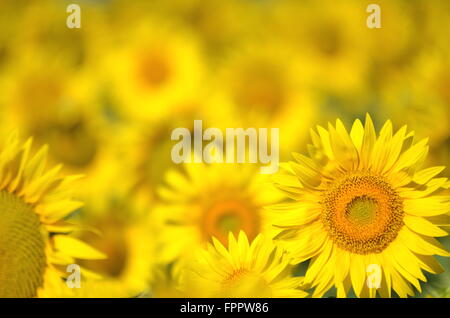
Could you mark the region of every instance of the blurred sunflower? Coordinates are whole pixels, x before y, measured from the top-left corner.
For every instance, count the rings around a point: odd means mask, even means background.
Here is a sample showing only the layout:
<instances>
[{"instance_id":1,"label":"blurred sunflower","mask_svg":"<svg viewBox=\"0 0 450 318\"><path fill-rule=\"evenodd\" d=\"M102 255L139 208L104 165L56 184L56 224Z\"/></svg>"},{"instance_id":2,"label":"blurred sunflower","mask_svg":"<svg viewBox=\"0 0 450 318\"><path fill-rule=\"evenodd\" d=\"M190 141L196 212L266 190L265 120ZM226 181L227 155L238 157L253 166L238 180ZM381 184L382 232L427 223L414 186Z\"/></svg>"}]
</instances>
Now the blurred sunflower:
<instances>
[{"instance_id":1,"label":"blurred sunflower","mask_svg":"<svg viewBox=\"0 0 450 318\"><path fill-rule=\"evenodd\" d=\"M450 256L443 246L434 238L448 235L440 226L449 224L450 199L448 195L438 195L438 191L449 188L450 184L447 179L436 177L445 167L421 168L428 152L427 139L415 142L413 132L408 133L405 125L394 135L391 122L386 122L377 137L371 118L367 114L365 126L357 119L349 134L339 119L334 128L330 123L327 130L318 125L317 132L312 131L313 144L309 147L310 157L294 153L295 161L286 166L286 173L278 176L275 181L295 202L274 206L276 213L272 220L273 224L283 230L277 238L281 244L290 252L296 264L311 258L305 277L305 284L315 288L314 296L321 296L333 286L337 287L338 296L346 296L351 286L357 296L374 296L377 291L382 297L391 296L391 288L401 297L414 294L411 284L421 291L419 280L426 281L421 269L437 274L443 270L432 255ZM378 264L382 269L382 282L378 290L365 285L366 269L369 264Z\"/></svg>"},{"instance_id":2,"label":"blurred sunflower","mask_svg":"<svg viewBox=\"0 0 450 318\"><path fill-rule=\"evenodd\" d=\"M43 147L35 155L31 156L31 139L21 145L16 135L12 135L1 145L0 156L0 230L2 234L0 238L1 251L0 256L0 297L41 297L62 296L70 293L69 288L64 285L63 279L66 275L66 266L75 263L75 259L102 259L105 255L68 234L77 228L64 220L67 216L80 207L81 203L70 198L71 187L78 176L64 177L57 176L62 167L58 166L50 170L46 170L47 148Z\"/></svg>"},{"instance_id":3,"label":"blurred sunflower","mask_svg":"<svg viewBox=\"0 0 450 318\"><path fill-rule=\"evenodd\" d=\"M282 38L293 45L298 52L296 58L290 62L290 66L295 73L315 89L327 94L341 96L350 96L354 97L364 92L366 88L363 80L367 74L368 68L367 43L370 36L362 37L367 27L365 22L366 18L365 7L360 1L345 1L337 3L329 0L300 2L294 1L279 1L274 5L273 22L276 27L271 31L276 38Z\"/></svg>"},{"instance_id":4,"label":"blurred sunflower","mask_svg":"<svg viewBox=\"0 0 450 318\"><path fill-rule=\"evenodd\" d=\"M179 257L183 257L190 253L191 248L198 246L204 247L214 236L226 246L228 232L238 233L242 229L251 240L267 228L263 206L269 204L277 202L280 196L279 192L268 183L267 175L259 174L259 170L252 165L236 164L191 164L185 166L185 173L175 170L169 171L166 176L166 185L159 188L159 194L164 202L155 210L155 216L162 225L160 232L161 249L161 261L169 262ZM177 237L182 237L182 240L173 240Z\"/></svg>"},{"instance_id":5,"label":"blurred sunflower","mask_svg":"<svg viewBox=\"0 0 450 318\"><path fill-rule=\"evenodd\" d=\"M445 60L441 52L430 51L416 58L411 68L385 81L381 87L380 96L380 102L377 112L383 117L390 118L394 125L401 125L406 124L414 129L417 137L430 137L430 162L441 162L446 163L450 162L445 156L446 148L446 143L450 138L450 101L447 89L450 85L450 77L445 75L445 70L449 69L443 61ZM436 122L441 123L436 126Z\"/></svg>"},{"instance_id":6,"label":"blurred sunflower","mask_svg":"<svg viewBox=\"0 0 450 318\"><path fill-rule=\"evenodd\" d=\"M302 76L293 69L291 64L297 54L287 43L279 41L275 44L258 41L258 44L248 44L243 48L238 49L226 59L218 70L215 82L216 86L208 101L208 107L205 111L205 115L210 121L214 127L219 127L223 129L230 127L254 127L281 128L280 145L282 154L287 154L290 149L300 147L306 140L311 123L315 121L318 113L315 101L306 88ZM291 138L294 134L297 138Z\"/></svg>"},{"instance_id":7,"label":"blurred sunflower","mask_svg":"<svg viewBox=\"0 0 450 318\"><path fill-rule=\"evenodd\" d=\"M414 8L420 1L417 2L381 0L376 3L380 6L381 12L381 28L373 29L368 28L363 24L369 14L365 13L361 22L361 32L357 40L366 39L371 39L365 42L367 49L365 53L369 61L370 73L376 85L381 85L392 77L400 75L407 70L424 48L429 47L430 43L427 43L423 34L424 29L418 21L424 19L425 14L424 10ZM364 13L365 8L370 4L369 0L359 4L361 8L360 11Z\"/></svg>"},{"instance_id":8,"label":"blurred sunflower","mask_svg":"<svg viewBox=\"0 0 450 318\"><path fill-rule=\"evenodd\" d=\"M183 298L190 297L189 293L184 292L180 290L179 282L181 273L184 267L178 262L169 265L161 264L157 266L154 279L152 281L149 291L149 296L156 298Z\"/></svg>"},{"instance_id":9,"label":"blurred sunflower","mask_svg":"<svg viewBox=\"0 0 450 318\"><path fill-rule=\"evenodd\" d=\"M80 181L81 185L77 190L82 198L95 191L100 192L114 167L111 158L113 154L110 150L110 144L115 141L110 138L112 131L104 125L101 116L100 104L95 102L91 91L98 89L95 85L93 77L82 68L73 74L64 60L57 59L53 60L50 54L43 52L23 52L15 61L15 71L6 74L3 83L6 104L3 110L3 124L1 128L4 132L19 128L24 135L33 135L38 146L49 144L49 160L53 163L62 163L65 172L71 174L85 174L86 178Z\"/></svg>"},{"instance_id":10,"label":"blurred sunflower","mask_svg":"<svg viewBox=\"0 0 450 318\"><path fill-rule=\"evenodd\" d=\"M164 177L169 170L178 168L171 159L171 150L173 146L173 142L171 139L171 134L174 129L180 127L184 127L190 130L192 137L194 132L193 124L195 119L202 118L202 104L193 100L186 99L184 102L180 102L170 113L158 120L136 120L129 124L122 125L116 130L117 134L117 141L114 146L119 160L123 163L122 174L128 176L123 180L127 187L132 188L136 196L141 200L146 200L149 205L159 200L157 189L164 181Z\"/></svg>"},{"instance_id":11,"label":"blurred sunflower","mask_svg":"<svg viewBox=\"0 0 450 318\"><path fill-rule=\"evenodd\" d=\"M80 235L81 239L107 255L107 260L86 260L79 263L84 267L102 276L98 279L83 284L83 288L76 290L76 297L135 297L146 291L153 277L155 260L155 230L151 223L148 207L143 206L135 200L133 195L122 190L116 192L110 188L110 192L106 194L101 198L95 197L88 201L80 214L83 222L94 226L99 232L84 232ZM103 201L101 205L97 201Z\"/></svg>"},{"instance_id":12,"label":"blurred sunflower","mask_svg":"<svg viewBox=\"0 0 450 318\"><path fill-rule=\"evenodd\" d=\"M157 9L165 19L174 18L183 23L185 27L193 31L201 40L202 44L205 48L209 58L214 60L218 60L250 34L252 33L254 26L259 26L258 22L255 25L254 12L258 10L258 6L248 2L232 0L225 1L221 0L194 0L190 1L174 0L173 1L156 4ZM240 23L235 23L235 21L240 21Z\"/></svg>"},{"instance_id":13,"label":"blurred sunflower","mask_svg":"<svg viewBox=\"0 0 450 318\"><path fill-rule=\"evenodd\" d=\"M430 137L430 146L432 150L441 145L444 141L450 137L450 108L441 99L417 86L424 85L424 83L420 82L420 78L416 77L416 83L411 83L402 77L397 83L393 83L388 87L384 87L380 95L382 101L378 110L379 113L382 117L391 118L394 124L406 124L411 127L415 127L415 132L418 137ZM436 125L437 120L440 124Z\"/></svg>"},{"instance_id":14,"label":"blurred sunflower","mask_svg":"<svg viewBox=\"0 0 450 318\"><path fill-rule=\"evenodd\" d=\"M106 85L110 90L118 105L116 111L123 118L133 120L147 119L152 120L159 119L171 112L172 108L195 95L198 90L203 89L202 80L204 71L197 39L188 32L177 30L163 22L159 23L149 24L139 20L136 25L132 34L128 32L125 34L119 33L114 44L106 53L99 71Z\"/></svg>"},{"instance_id":15,"label":"blurred sunflower","mask_svg":"<svg viewBox=\"0 0 450 318\"><path fill-rule=\"evenodd\" d=\"M241 231L236 239L232 233L229 234L227 248L219 241L213 238L213 244L208 244L207 249L199 251L183 271L180 286L193 297L214 297L223 298L238 297L249 298L290 297L295 298L304 297L308 294L300 289L304 277L292 277L288 260L281 249L275 247L271 240L259 234L250 245L246 234Z\"/></svg>"},{"instance_id":16,"label":"blurred sunflower","mask_svg":"<svg viewBox=\"0 0 450 318\"><path fill-rule=\"evenodd\" d=\"M76 33L73 30L66 27L66 20L67 16L63 14L66 10L67 5L61 2L49 1L28 1L27 5L22 5L20 9L20 15L18 19L20 22L20 27L16 28L13 41L15 53L20 55L23 50L27 51L46 52L52 56L54 60L65 60L72 67L79 67L84 63L85 45L85 41L88 34L84 29L78 29Z\"/></svg>"}]
</instances>

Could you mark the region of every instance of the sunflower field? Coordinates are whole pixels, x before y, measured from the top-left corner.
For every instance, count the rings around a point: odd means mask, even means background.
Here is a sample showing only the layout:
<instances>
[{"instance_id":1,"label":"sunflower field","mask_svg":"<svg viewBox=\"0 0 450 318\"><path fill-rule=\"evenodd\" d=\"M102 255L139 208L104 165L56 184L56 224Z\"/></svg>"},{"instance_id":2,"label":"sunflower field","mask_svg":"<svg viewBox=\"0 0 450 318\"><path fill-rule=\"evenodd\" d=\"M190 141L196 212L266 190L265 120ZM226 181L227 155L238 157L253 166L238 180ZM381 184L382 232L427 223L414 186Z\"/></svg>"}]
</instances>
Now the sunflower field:
<instances>
[{"instance_id":1,"label":"sunflower field","mask_svg":"<svg viewBox=\"0 0 450 318\"><path fill-rule=\"evenodd\" d=\"M450 184L448 168L450 159L450 2L434 0L194 0L136 1L114 0L1 0L0 5L0 298L175 298L450 297ZM258 157L247 148L241 161L227 145L226 159L215 156L212 163L194 159L200 150L212 145L212 135L228 132L231 127L259 131ZM277 142L270 138L267 155L278 156L275 173L261 173L261 128L279 132ZM184 162L173 161L174 133L179 127L191 137L200 135L200 143L194 139Z\"/></svg>"}]
</instances>

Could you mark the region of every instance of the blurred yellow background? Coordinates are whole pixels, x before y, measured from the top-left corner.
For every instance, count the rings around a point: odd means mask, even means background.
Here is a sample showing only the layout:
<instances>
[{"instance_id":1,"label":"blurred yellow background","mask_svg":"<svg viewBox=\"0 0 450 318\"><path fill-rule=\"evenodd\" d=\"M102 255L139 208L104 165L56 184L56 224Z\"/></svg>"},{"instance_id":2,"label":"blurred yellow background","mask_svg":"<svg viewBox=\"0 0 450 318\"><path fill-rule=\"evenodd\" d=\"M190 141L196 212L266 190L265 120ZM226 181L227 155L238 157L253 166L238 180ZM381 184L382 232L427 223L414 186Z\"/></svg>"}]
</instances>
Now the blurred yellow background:
<instances>
[{"instance_id":1,"label":"blurred yellow background","mask_svg":"<svg viewBox=\"0 0 450 318\"><path fill-rule=\"evenodd\" d=\"M430 137L430 165L450 165L450 43L447 36L450 26L450 2L434 0L394 1L382 0L372 1L204 0L129 1L87 0L72 1L52 0L1 0L0 6L0 132L3 136L16 129L22 137L34 136L35 148L48 143L51 163L63 163L65 172L85 175L77 189L77 195L86 205L72 217L94 227L78 235L109 256L108 261L88 261L83 266L106 277L90 289L84 288L82 296L179 296L172 284L178 268L173 264L180 252L167 241L192 240L192 232L169 232L164 227L169 209L182 205L161 187L179 177L176 172L183 169L171 162L171 131L178 126L192 129L194 119L202 119L205 127L280 127L280 161L290 160L292 151L306 151L310 128L341 118L347 125L369 112L377 127L390 118L397 129L406 124L420 137ZM438 296L450 292L450 276L447 272L432 279L422 295ZM381 29L368 29L366 8L372 2L381 6ZM81 7L81 29L66 27L67 7L72 2ZM199 172L199 179L214 178L214 173ZM243 176L241 182L251 182Z\"/></svg>"}]
</instances>

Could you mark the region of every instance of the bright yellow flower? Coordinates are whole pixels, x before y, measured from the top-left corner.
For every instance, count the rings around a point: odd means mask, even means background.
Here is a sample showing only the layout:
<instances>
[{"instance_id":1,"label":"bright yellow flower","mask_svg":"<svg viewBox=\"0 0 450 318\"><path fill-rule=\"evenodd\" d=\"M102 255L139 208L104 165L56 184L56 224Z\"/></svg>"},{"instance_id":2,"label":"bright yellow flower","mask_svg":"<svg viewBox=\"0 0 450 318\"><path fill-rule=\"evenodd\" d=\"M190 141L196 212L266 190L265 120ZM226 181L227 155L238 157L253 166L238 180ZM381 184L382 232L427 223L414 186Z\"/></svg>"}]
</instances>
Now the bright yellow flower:
<instances>
[{"instance_id":1,"label":"bright yellow flower","mask_svg":"<svg viewBox=\"0 0 450 318\"><path fill-rule=\"evenodd\" d=\"M312 144L309 148L310 157L294 153L295 161L286 166L286 174L277 176L276 183L295 201L274 207L275 212L272 224L283 229L277 239L290 252L296 263L311 259L305 278L305 283L315 288L314 296L321 296L333 286L337 287L338 296L346 296L351 286L357 296L374 296L377 290L366 285L366 271L370 271L370 264L378 265L382 272L379 292L382 297L391 296L391 288L401 297L414 294L411 284L421 291L419 280L427 281L421 270L439 274L443 269L432 255L450 256L443 246L434 238L448 235L439 226L449 224L449 217L445 214L450 211L449 195L438 195L438 191L450 185L447 179L436 177L445 167L421 168L428 151L427 139L415 141L413 132L408 133L406 125L394 134L391 122L386 122L377 137L371 118L367 116L365 126L357 119L349 134L341 121L337 119L336 128L329 123L328 130L318 126L316 131L312 131Z\"/></svg>"},{"instance_id":2,"label":"bright yellow flower","mask_svg":"<svg viewBox=\"0 0 450 318\"><path fill-rule=\"evenodd\" d=\"M278 297L282 298L293 297L304 297L308 294L300 289L304 277L293 277L290 271L289 261L285 256L282 250L276 247L271 240L259 234L250 245L245 232L240 232L237 241L232 233L229 234L228 243L228 249L217 240L213 238L213 244L208 244L207 249L199 251L197 256L193 258L181 275L181 289L189 293L190 297L211 297L228 298L232 297L259 298Z\"/></svg>"},{"instance_id":3,"label":"bright yellow flower","mask_svg":"<svg viewBox=\"0 0 450 318\"><path fill-rule=\"evenodd\" d=\"M0 234L0 244L2 251L0 255L0 297L39 297L61 296L71 292L62 279L66 276L66 265L76 263L76 259L100 259L105 256L88 245L67 234L76 228L63 220L83 204L70 198L71 187L78 176L64 177L58 177L61 165L46 171L47 148L43 147L34 156L30 155L32 142L30 138L23 146L18 140L16 135L12 135L2 146L0 152Z\"/></svg>"},{"instance_id":4,"label":"bright yellow flower","mask_svg":"<svg viewBox=\"0 0 450 318\"><path fill-rule=\"evenodd\" d=\"M126 34L120 33L114 45L108 48L104 59L100 65L99 73L103 78L105 83L109 85L113 98L118 104L114 106L120 117L133 120L148 119L152 120L158 119L170 113L175 107L194 96L198 90L202 89L202 80L204 71L197 39L191 34L168 25L164 22L156 21L149 23L148 19L136 22L131 35L127 30Z\"/></svg>"},{"instance_id":5,"label":"bright yellow flower","mask_svg":"<svg viewBox=\"0 0 450 318\"><path fill-rule=\"evenodd\" d=\"M161 258L165 261L171 261L179 257L185 256L190 253L191 248L198 246L204 247L206 243L214 236L226 246L228 231L236 234L241 230L245 232L250 239L254 239L259 233L265 231L267 224L265 220L266 216L262 206L277 203L281 193L270 185L267 179L267 175L260 174L258 169L251 165L237 164L215 164L209 165L196 163L185 165L186 174L174 169L168 172L166 178L166 186L162 186L159 192L164 203L156 209L155 217L163 223L160 235L162 246Z\"/></svg>"}]
</instances>

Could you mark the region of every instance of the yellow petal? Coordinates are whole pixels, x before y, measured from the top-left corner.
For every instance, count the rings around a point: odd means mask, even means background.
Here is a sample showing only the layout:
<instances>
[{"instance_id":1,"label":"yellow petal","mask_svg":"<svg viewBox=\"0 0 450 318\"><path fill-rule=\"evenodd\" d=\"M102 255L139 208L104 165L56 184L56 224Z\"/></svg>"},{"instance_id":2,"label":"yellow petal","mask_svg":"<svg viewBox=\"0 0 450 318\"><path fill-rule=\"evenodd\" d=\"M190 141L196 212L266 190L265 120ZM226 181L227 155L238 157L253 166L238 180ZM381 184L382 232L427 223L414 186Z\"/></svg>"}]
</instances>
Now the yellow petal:
<instances>
[{"instance_id":1,"label":"yellow petal","mask_svg":"<svg viewBox=\"0 0 450 318\"><path fill-rule=\"evenodd\" d=\"M371 157L372 150L374 145L376 141L376 134L374 126L371 118L369 114L367 114L366 117L364 131L364 138L362 143L361 152L361 158L363 167L368 167Z\"/></svg>"},{"instance_id":2,"label":"yellow petal","mask_svg":"<svg viewBox=\"0 0 450 318\"><path fill-rule=\"evenodd\" d=\"M305 284L309 284L313 283L316 279L318 274L322 269L328 262L332 253L333 245L331 242L328 242L325 247L323 251L312 259L305 275L305 279L304 280Z\"/></svg>"},{"instance_id":3,"label":"yellow petal","mask_svg":"<svg viewBox=\"0 0 450 318\"><path fill-rule=\"evenodd\" d=\"M450 254L445 249L436 239L428 237L423 236L419 234L413 232L406 227L403 227L400 231L398 235L398 239L402 241L402 243L415 253L425 255L433 255L450 256Z\"/></svg>"},{"instance_id":4,"label":"yellow petal","mask_svg":"<svg viewBox=\"0 0 450 318\"><path fill-rule=\"evenodd\" d=\"M363 287L365 283L365 279L366 275L365 270L365 266L363 258L361 255L352 254L351 257L351 261L350 272L353 289L357 297L360 297L361 292Z\"/></svg>"},{"instance_id":5,"label":"yellow petal","mask_svg":"<svg viewBox=\"0 0 450 318\"><path fill-rule=\"evenodd\" d=\"M407 226L412 230L420 234L433 237L441 237L446 236L449 234L448 233L424 218L410 215L405 215L404 217L404 221Z\"/></svg>"},{"instance_id":6,"label":"yellow petal","mask_svg":"<svg viewBox=\"0 0 450 318\"><path fill-rule=\"evenodd\" d=\"M93 259L91 260L100 259L106 259L106 255L85 243L75 238L65 235L54 235L53 238L55 249L59 250L59 251L64 253L75 258L84 259Z\"/></svg>"},{"instance_id":7,"label":"yellow petal","mask_svg":"<svg viewBox=\"0 0 450 318\"><path fill-rule=\"evenodd\" d=\"M425 138L415 144L407 150L402 154L394 167L395 170L397 171L409 168L421 162L425 158L427 153L429 149L428 144L428 138Z\"/></svg>"},{"instance_id":8,"label":"yellow petal","mask_svg":"<svg viewBox=\"0 0 450 318\"><path fill-rule=\"evenodd\" d=\"M354 121L350 134L350 136L352 141L359 153L361 153L362 143L363 145L364 133L364 128L360 120L358 119Z\"/></svg>"},{"instance_id":9,"label":"yellow petal","mask_svg":"<svg viewBox=\"0 0 450 318\"><path fill-rule=\"evenodd\" d=\"M407 200L404 201L404 211L408 214L419 216L423 216L425 217L438 215L443 214L450 212L450 207L449 202L450 196L446 196L442 195L443 196L434 196L423 198Z\"/></svg>"},{"instance_id":10,"label":"yellow petal","mask_svg":"<svg viewBox=\"0 0 450 318\"><path fill-rule=\"evenodd\" d=\"M445 169L445 166L434 166L436 167L432 167L421 170L415 173L413 177L413 181L419 184L424 184L440 173Z\"/></svg>"}]
</instances>

